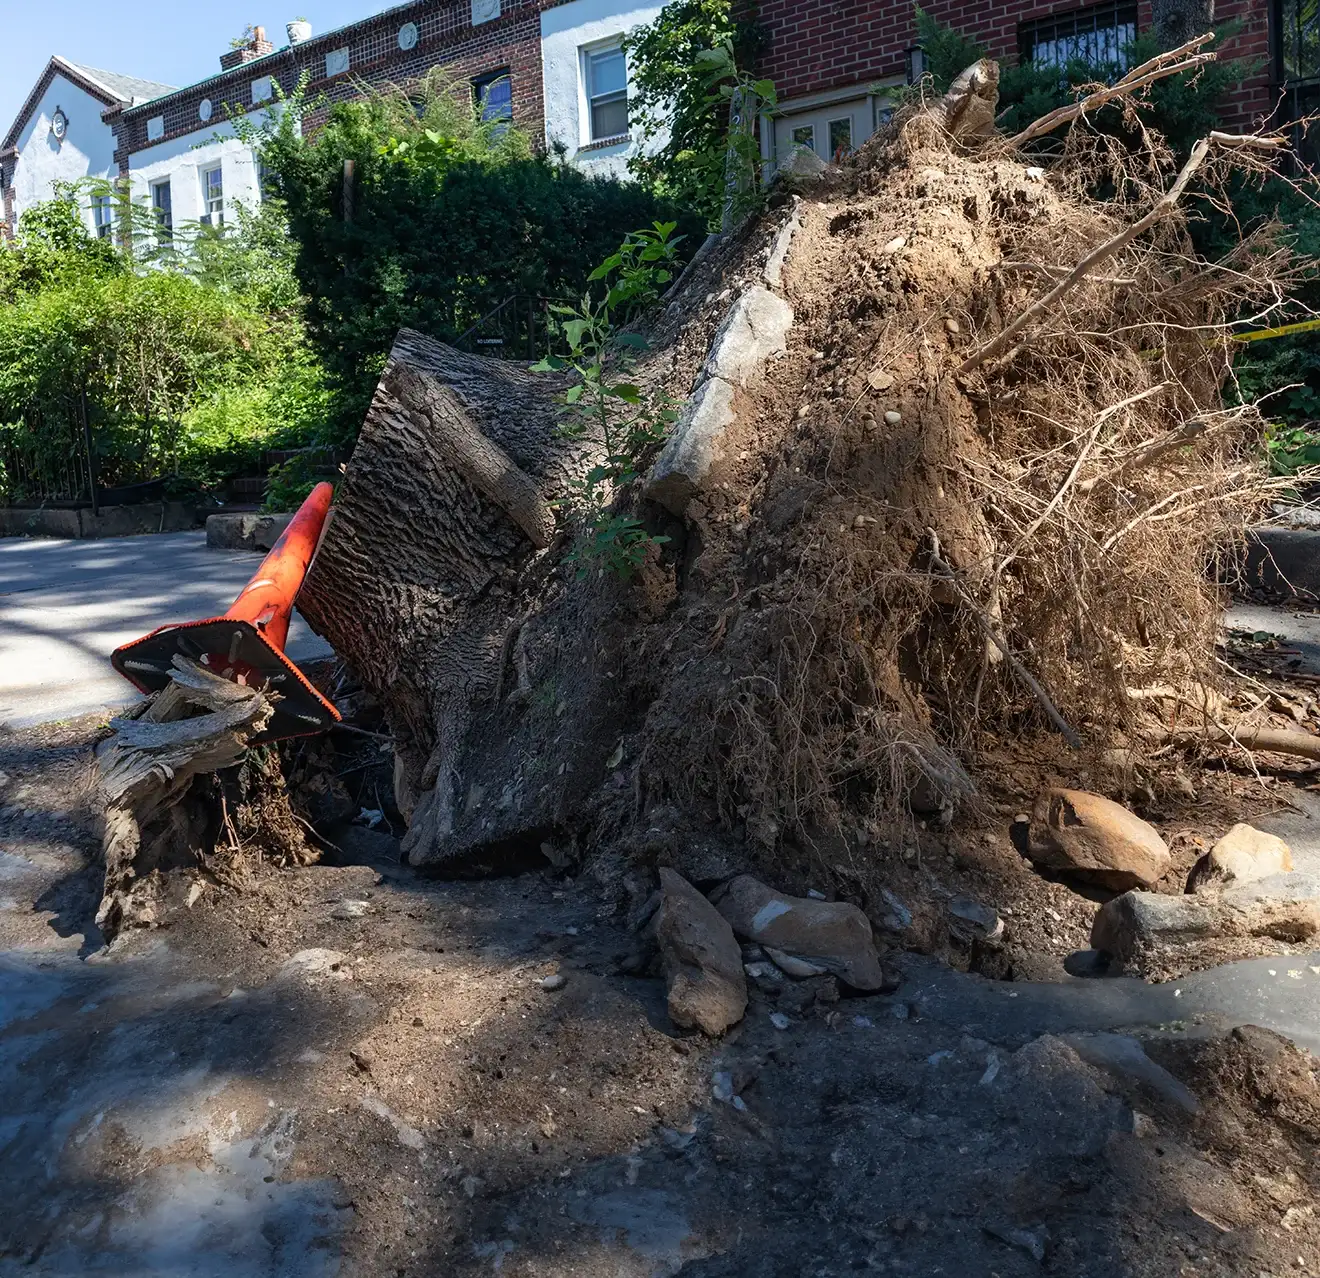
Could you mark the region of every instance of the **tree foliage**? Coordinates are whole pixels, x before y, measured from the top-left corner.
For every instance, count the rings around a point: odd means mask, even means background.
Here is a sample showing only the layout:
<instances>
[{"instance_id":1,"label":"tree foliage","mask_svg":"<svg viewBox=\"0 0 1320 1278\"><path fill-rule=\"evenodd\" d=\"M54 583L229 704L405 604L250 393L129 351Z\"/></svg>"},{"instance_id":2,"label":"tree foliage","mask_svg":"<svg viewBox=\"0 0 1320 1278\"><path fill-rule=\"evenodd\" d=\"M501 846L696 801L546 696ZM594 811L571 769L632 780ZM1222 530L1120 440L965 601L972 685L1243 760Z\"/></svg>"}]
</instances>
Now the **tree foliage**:
<instances>
[{"instance_id":1,"label":"tree foliage","mask_svg":"<svg viewBox=\"0 0 1320 1278\"><path fill-rule=\"evenodd\" d=\"M629 161L630 172L685 208L697 212L710 228L720 227L729 118L729 95L736 84L752 90L774 107L774 86L768 81L753 81L742 69L753 65L763 38L756 24L735 15L732 0L671 0L652 23L635 29L624 41L630 68L630 117L641 129L648 146Z\"/></svg>"},{"instance_id":2,"label":"tree foliage","mask_svg":"<svg viewBox=\"0 0 1320 1278\"><path fill-rule=\"evenodd\" d=\"M483 121L466 83L454 84L435 72L408 96L398 89L378 92L331 107L323 127L313 132L298 125L312 107L294 100L257 142L286 202L310 333L339 397L337 420L344 439L355 435L397 330L405 325L451 343L510 296L560 299L580 294L593 267L617 246L619 226L647 225L663 216L671 205L637 184L595 178L534 152L526 135L510 121ZM352 163L352 176L346 188L345 163Z\"/></svg>"},{"instance_id":3,"label":"tree foliage","mask_svg":"<svg viewBox=\"0 0 1320 1278\"><path fill-rule=\"evenodd\" d=\"M23 214L15 241L0 249L0 431L38 462L65 450L85 392L102 483L111 484L171 473L208 485L252 467L265 446L300 444L313 436L327 413L328 399L321 372L303 334L288 259L282 216L277 206L244 216L226 233L206 232L192 252L179 252L172 264L142 260L120 239L97 240L85 229L79 205L84 192L71 189ZM9 497L23 496L11 475Z\"/></svg>"}]
</instances>

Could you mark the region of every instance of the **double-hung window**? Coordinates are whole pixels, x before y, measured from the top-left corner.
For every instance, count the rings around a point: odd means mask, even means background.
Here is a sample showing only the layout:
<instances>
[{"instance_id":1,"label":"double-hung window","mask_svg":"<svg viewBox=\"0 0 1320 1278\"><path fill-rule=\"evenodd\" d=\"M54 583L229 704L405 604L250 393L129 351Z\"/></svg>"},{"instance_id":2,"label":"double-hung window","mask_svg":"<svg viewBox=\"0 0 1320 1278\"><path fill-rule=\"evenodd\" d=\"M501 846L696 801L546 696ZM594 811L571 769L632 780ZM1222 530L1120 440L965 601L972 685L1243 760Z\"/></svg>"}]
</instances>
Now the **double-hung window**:
<instances>
[{"instance_id":1,"label":"double-hung window","mask_svg":"<svg viewBox=\"0 0 1320 1278\"><path fill-rule=\"evenodd\" d=\"M586 50L584 54L584 67L589 113L589 141L596 142L628 135L627 71L625 55L620 45Z\"/></svg>"},{"instance_id":2,"label":"double-hung window","mask_svg":"<svg viewBox=\"0 0 1320 1278\"><path fill-rule=\"evenodd\" d=\"M1131 0L1115 0L1108 3L1024 23L1019 28L1019 49L1021 62L1041 68L1058 68L1061 73L1072 63L1082 63L1091 68L1126 71L1128 46L1135 40L1137 32L1137 4Z\"/></svg>"},{"instance_id":3,"label":"double-hung window","mask_svg":"<svg viewBox=\"0 0 1320 1278\"><path fill-rule=\"evenodd\" d=\"M202 174L204 212L203 223L218 228L223 225L224 195L223 190L222 169L218 166L205 170Z\"/></svg>"},{"instance_id":4,"label":"double-hung window","mask_svg":"<svg viewBox=\"0 0 1320 1278\"><path fill-rule=\"evenodd\" d=\"M480 76L472 81L474 100L480 111L482 120L487 122L512 120L512 90L509 72L506 68Z\"/></svg>"},{"instance_id":5,"label":"double-hung window","mask_svg":"<svg viewBox=\"0 0 1320 1278\"><path fill-rule=\"evenodd\" d=\"M170 180L151 183L151 206L157 223L159 240L164 241L172 239L172 202Z\"/></svg>"},{"instance_id":6,"label":"double-hung window","mask_svg":"<svg viewBox=\"0 0 1320 1278\"><path fill-rule=\"evenodd\" d=\"M113 233L113 214L112 199L109 194L100 194L93 196L92 203L93 222L96 236L100 239L109 239Z\"/></svg>"}]
</instances>

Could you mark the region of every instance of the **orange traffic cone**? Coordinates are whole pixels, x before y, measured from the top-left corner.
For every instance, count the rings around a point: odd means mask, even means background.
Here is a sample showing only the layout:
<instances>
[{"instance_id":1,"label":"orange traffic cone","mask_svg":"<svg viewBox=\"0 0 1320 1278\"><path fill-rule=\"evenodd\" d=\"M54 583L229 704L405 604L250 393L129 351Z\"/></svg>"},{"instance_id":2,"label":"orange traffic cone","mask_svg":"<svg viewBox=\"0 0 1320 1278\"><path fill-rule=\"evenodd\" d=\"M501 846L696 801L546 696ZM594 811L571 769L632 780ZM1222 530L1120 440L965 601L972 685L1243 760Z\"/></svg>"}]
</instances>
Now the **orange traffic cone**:
<instances>
[{"instance_id":1,"label":"orange traffic cone","mask_svg":"<svg viewBox=\"0 0 1320 1278\"><path fill-rule=\"evenodd\" d=\"M174 655L183 654L225 678L248 686L267 687L280 696L266 730L253 740L260 742L324 731L341 718L333 704L320 694L284 653L293 604L318 543L333 496L333 485L321 482L308 497L225 616L165 626L114 651L111 660L115 669L144 693L158 692L168 684Z\"/></svg>"}]
</instances>

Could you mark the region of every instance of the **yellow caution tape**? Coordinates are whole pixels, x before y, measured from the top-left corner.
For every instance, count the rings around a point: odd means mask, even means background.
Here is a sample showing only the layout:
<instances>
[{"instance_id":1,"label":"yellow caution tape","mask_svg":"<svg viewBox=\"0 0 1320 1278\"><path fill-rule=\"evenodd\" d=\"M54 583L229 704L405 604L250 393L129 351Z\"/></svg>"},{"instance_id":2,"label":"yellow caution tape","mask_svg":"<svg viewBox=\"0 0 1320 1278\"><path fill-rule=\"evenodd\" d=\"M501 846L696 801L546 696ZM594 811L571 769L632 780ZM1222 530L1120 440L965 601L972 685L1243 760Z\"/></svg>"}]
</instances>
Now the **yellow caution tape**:
<instances>
[{"instance_id":1,"label":"yellow caution tape","mask_svg":"<svg viewBox=\"0 0 1320 1278\"><path fill-rule=\"evenodd\" d=\"M1272 328L1231 335L1230 340L1241 342L1247 342L1270 339L1302 332L1320 330L1320 318Z\"/></svg>"}]
</instances>

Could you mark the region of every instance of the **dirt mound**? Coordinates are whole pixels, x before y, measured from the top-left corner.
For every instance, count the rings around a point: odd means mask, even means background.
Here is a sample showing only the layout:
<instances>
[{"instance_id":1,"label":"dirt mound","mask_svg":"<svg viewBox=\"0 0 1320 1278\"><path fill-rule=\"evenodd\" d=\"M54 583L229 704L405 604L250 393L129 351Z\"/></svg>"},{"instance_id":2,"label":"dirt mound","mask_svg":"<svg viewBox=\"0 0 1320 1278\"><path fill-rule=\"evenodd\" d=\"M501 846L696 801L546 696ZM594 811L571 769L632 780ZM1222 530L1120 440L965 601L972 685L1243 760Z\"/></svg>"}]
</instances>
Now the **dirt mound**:
<instances>
[{"instance_id":1,"label":"dirt mound","mask_svg":"<svg viewBox=\"0 0 1320 1278\"><path fill-rule=\"evenodd\" d=\"M399 809L411 817L405 852L412 864L446 874L550 858L557 866L607 848L598 870L622 889L628 860L674 865L697 884L762 864L797 890L815 883L882 912L883 866L921 866L917 824L947 826L1014 768L1031 780L1100 785L1143 764L1155 787L1174 770L1160 696L1196 702L1204 723L1214 681L1215 591L1204 568L1226 531L1257 513L1268 488L1254 408L1225 408L1221 388L1232 373L1225 324L1246 306L1273 306L1291 265L1265 228L1218 262L1199 259L1187 234L1183 197L1192 176L1211 199L1233 163L1258 164L1251 139L1200 144L1181 173L1158 140L1122 154L1076 130L1047 169L945 103L915 111L813 187L775 192L764 218L713 241L653 318L634 373L645 391L663 391L685 407L670 439L614 508L657 537L639 571L625 581L564 557L574 530L564 527L547 548L529 543L526 501L554 504L604 441L557 441L554 397L563 387L414 335L400 335L299 605L379 698L397 745ZM429 424L411 387L421 368L431 403Z\"/></svg>"}]
</instances>

